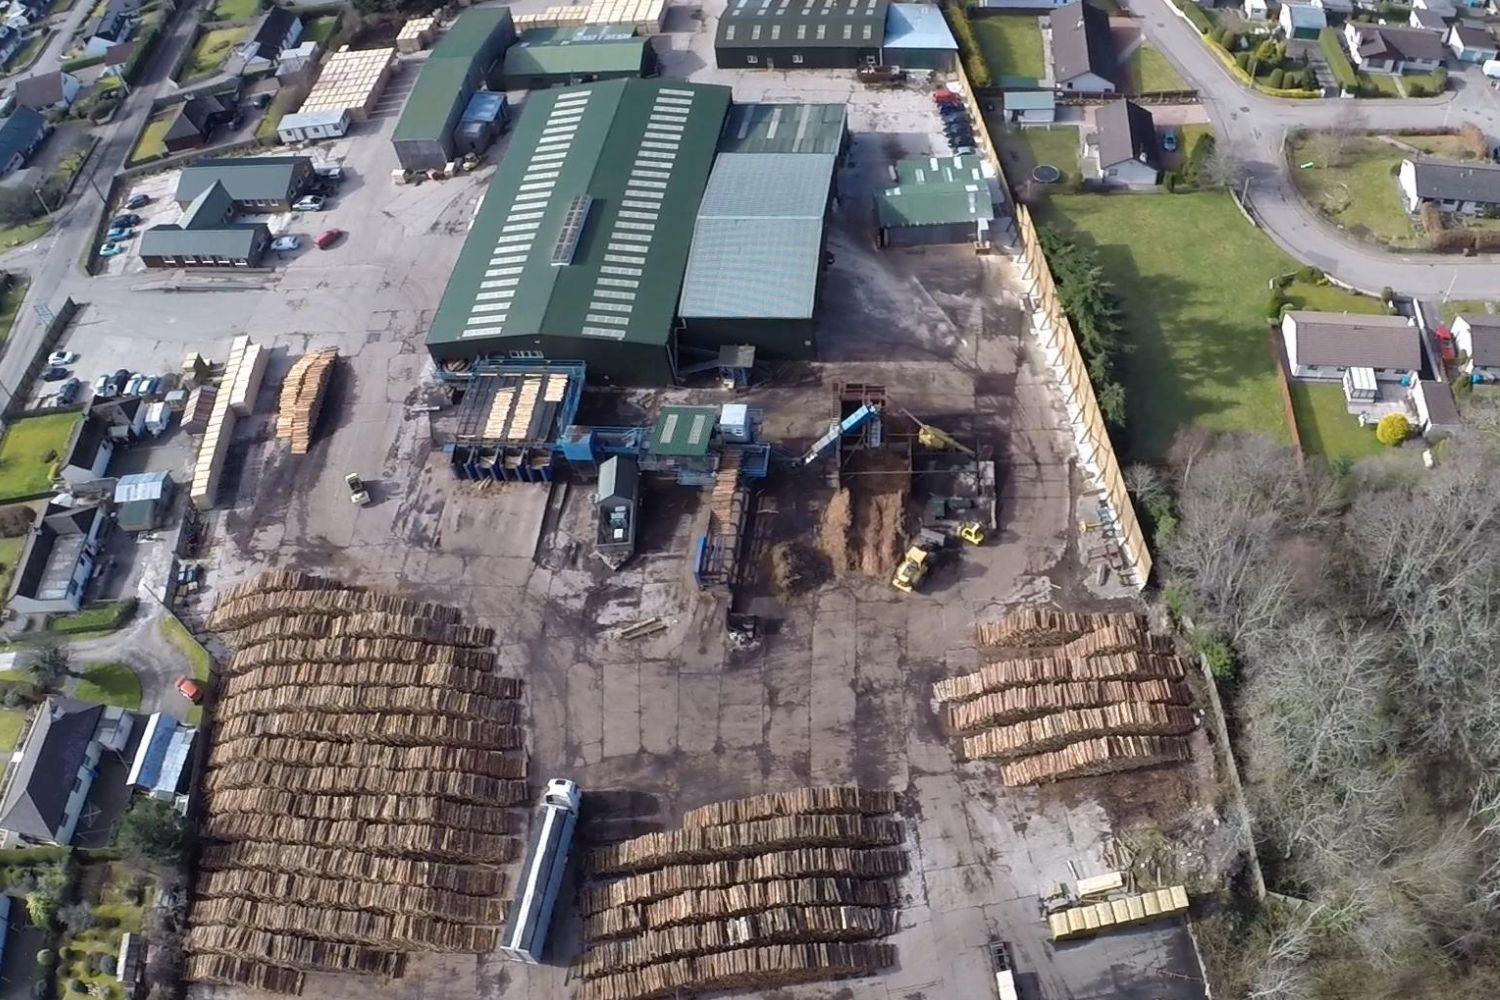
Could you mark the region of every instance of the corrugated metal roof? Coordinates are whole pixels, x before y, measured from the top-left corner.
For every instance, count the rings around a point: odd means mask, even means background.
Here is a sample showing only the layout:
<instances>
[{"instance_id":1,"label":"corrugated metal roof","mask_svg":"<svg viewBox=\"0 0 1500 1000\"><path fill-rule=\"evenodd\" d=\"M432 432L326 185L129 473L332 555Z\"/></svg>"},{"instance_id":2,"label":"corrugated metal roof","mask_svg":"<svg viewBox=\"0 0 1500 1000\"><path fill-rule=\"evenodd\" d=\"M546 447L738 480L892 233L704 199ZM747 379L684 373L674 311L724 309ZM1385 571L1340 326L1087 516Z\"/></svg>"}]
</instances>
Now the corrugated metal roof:
<instances>
[{"instance_id":1,"label":"corrugated metal roof","mask_svg":"<svg viewBox=\"0 0 1500 1000\"><path fill-rule=\"evenodd\" d=\"M464 12L445 33L426 60L408 97L392 137L393 142L439 139L450 121L456 101L463 96L470 83L480 77L489 67L475 65L476 61L493 43L497 33L514 37L514 28L509 7L489 8L473 8Z\"/></svg>"},{"instance_id":2,"label":"corrugated metal roof","mask_svg":"<svg viewBox=\"0 0 1500 1000\"><path fill-rule=\"evenodd\" d=\"M773 3L762 0L731 0L719 20L715 47L758 49L776 47L819 48L879 48L884 43L888 0L783 0Z\"/></svg>"},{"instance_id":3,"label":"corrugated metal roof","mask_svg":"<svg viewBox=\"0 0 1500 1000\"><path fill-rule=\"evenodd\" d=\"M737 103L730 109L719 143L720 153L837 153L841 150L847 127L847 107L840 104L807 104Z\"/></svg>"},{"instance_id":4,"label":"corrugated metal roof","mask_svg":"<svg viewBox=\"0 0 1500 1000\"><path fill-rule=\"evenodd\" d=\"M581 76L585 74L640 73L645 64L648 39L626 37L619 39L600 39L528 42L523 39L510 47L504 57L503 74L508 80L539 76Z\"/></svg>"},{"instance_id":5,"label":"corrugated metal roof","mask_svg":"<svg viewBox=\"0 0 1500 1000\"><path fill-rule=\"evenodd\" d=\"M885 229L994 219L988 184L984 182L941 182L929 184L891 188L875 196L878 224Z\"/></svg>"},{"instance_id":6,"label":"corrugated metal roof","mask_svg":"<svg viewBox=\"0 0 1500 1000\"><path fill-rule=\"evenodd\" d=\"M926 184L948 181L980 181L984 177L982 160L976 155L967 154L959 156L908 157L898 161L895 166L898 185Z\"/></svg>"},{"instance_id":7,"label":"corrugated metal roof","mask_svg":"<svg viewBox=\"0 0 1500 1000\"><path fill-rule=\"evenodd\" d=\"M219 228L197 229L184 229L167 225L153 227L142 233L139 249L142 256L181 256L221 257L233 260L248 259L255 246L259 233L264 232L266 227L260 224L236 224Z\"/></svg>"},{"instance_id":8,"label":"corrugated metal roof","mask_svg":"<svg viewBox=\"0 0 1500 1000\"><path fill-rule=\"evenodd\" d=\"M836 160L833 155L755 153L719 155L698 212L679 310L682 317L807 318L814 314L824 222Z\"/></svg>"},{"instance_id":9,"label":"corrugated metal roof","mask_svg":"<svg viewBox=\"0 0 1500 1000\"><path fill-rule=\"evenodd\" d=\"M311 161L305 156L268 156L202 160L183 168L180 173L176 195L178 202L190 202L216 181L220 181L235 201L266 201L286 199L290 195L292 183L300 164Z\"/></svg>"},{"instance_id":10,"label":"corrugated metal roof","mask_svg":"<svg viewBox=\"0 0 1500 1000\"><path fill-rule=\"evenodd\" d=\"M161 498L170 487L170 474L164 471L125 475L117 480L113 499L116 504L139 500L155 500Z\"/></svg>"},{"instance_id":11,"label":"corrugated metal roof","mask_svg":"<svg viewBox=\"0 0 1500 1000\"><path fill-rule=\"evenodd\" d=\"M890 49L904 49L957 51L957 45L939 7L934 4L891 3L888 9L884 47Z\"/></svg>"},{"instance_id":12,"label":"corrugated metal roof","mask_svg":"<svg viewBox=\"0 0 1500 1000\"><path fill-rule=\"evenodd\" d=\"M707 454L720 412L717 406L682 406L664 406L651 433L650 450L655 455L671 457L699 457Z\"/></svg>"},{"instance_id":13,"label":"corrugated metal roof","mask_svg":"<svg viewBox=\"0 0 1500 1000\"><path fill-rule=\"evenodd\" d=\"M503 340L516 337L570 336L661 345L668 342L691 238L693 218L709 174L715 144L731 95L727 87L658 80L619 79L531 93L466 240L428 335L429 344L471 343L476 354L501 349ZM570 206L583 194L593 199L570 264L553 266L551 259Z\"/></svg>"},{"instance_id":14,"label":"corrugated metal roof","mask_svg":"<svg viewBox=\"0 0 1500 1000\"><path fill-rule=\"evenodd\" d=\"M1044 110L1055 110L1057 100L1055 91L1006 91L1003 96L1004 107L1008 111Z\"/></svg>"}]
</instances>

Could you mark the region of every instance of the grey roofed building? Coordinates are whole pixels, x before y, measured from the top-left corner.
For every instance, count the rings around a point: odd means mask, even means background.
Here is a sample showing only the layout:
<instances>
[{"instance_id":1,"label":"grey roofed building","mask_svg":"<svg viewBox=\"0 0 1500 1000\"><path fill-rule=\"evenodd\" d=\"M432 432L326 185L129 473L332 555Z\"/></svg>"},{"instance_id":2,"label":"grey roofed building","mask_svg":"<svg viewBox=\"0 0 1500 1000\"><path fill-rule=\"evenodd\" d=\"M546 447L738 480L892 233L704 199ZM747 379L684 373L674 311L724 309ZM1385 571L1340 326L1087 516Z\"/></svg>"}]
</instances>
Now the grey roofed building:
<instances>
[{"instance_id":1,"label":"grey roofed building","mask_svg":"<svg viewBox=\"0 0 1500 1000\"><path fill-rule=\"evenodd\" d=\"M1500 367L1500 315L1484 313L1465 313L1455 318L1455 324L1462 319L1468 331L1468 338L1471 343L1469 353L1473 366L1489 368Z\"/></svg>"},{"instance_id":2,"label":"grey roofed building","mask_svg":"<svg viewBox=\"0 0 1500 1000\"><path fill-rule=\"evenodd\" d=\"M47 127L45 117L37 110L27 107L17 107L6 117L0 120L0 171L3 171L19 158L23 162L32 154L45 136Z\"/></svg>"},{"instance_id":3,"label":"grey roofed building","mask_svg":"<svg viewBox=\"0 0 1500 1000\"><path fill-rule=\"evenodd\" d=\"M234 261L255 259L266 228L263 224L245 223L209 229L186 229L166 225L153 227L141 234L140 253L142 257L180 258L185 257L214 257Z\"/></svg>"},{"instance_id":4,"label":"grey roofed building","mask_svg":"<svg viewBox=\"0 0 1500 1000\"><path fill-rule=\"evenodd\" d=\"M1411 26L1423 30L1442 32L1447 30L1447 25L1441 13L1426 9L1414 9L1410 17Z\"/></svg>"},{"instance_id":5,"label":"grey roofed building","mask_svg":"<svg viewBox=\"0 0 1500 1000\"><path fill-rule=\"evenodd\" d=\"M72 699L48 699L39 709L11 777L4 803L0 805L0 828L33 840L53 841L64 824L64 816L77 774L84 761L104 713L103 706L86 704Z\"/></svg>"},{"instance_id":6,"label":"grey roofed building","mask_svg":"<svg viewBox=\"0 0 1500 1000\"><path fill-rule=\"evenodd\" d=\"M1087 73L1108 79L1115 67L1115 63L1107 13L1087 2L1077 2L1055 9L1049 16L1052 37L1053 77L1060 85Z\"/></svg>"},{"instance_id":7,"label":"grey roofed building","mask_svg":"<svg viewBox=\"0 0 1500 1000\"><path fill-rule=\"evenodd\" d=\"M18 106L40 109L53 107L68 99L67 80L77 80L70 75L60 71L53 71L48 73L26 77L18 82L15 87L15 101Z\"/></svg>"},{"instance_id":8,"label":"grey roofed building","mask_svg":"<svg viewBox=\"0 0 1500 1000\"><path fill-rule=\"evenodd\" d=\"M721 17L716 48L799 48L842 47L879 48L884 40L889 0L779 0L773 3L762 0L730 0Z\"/></svg>"},{"instance_id":9,"label":"grey roofed building","mask_svg":"<svg viewBox=\"0 0 1500 1000\"><path fill-rule=\"evenodd\" d=\"M719 153L796 153L837 154L842 152L847 132L847 106L842 104L735 103L731 108L724 123L718 145Z\"/></svg>"},{"instance_id":10,"label":"grey roofed building","mask_svg":"<svg viewBox=\"0 0 1500 1000\"><path fill-rule=\"evenodd\" d=\"M1359 42L1357 54L1361 59L1431 60L1441 62L1446 53L1441 37L1436 36L1427 30L1362 24L1357 27Z\"/></svg>"},{"instance_id":11,"label":"grey roofed building","mask_svg":"<svg viewBox=\"0 0 1500 1000\"><path fill-rule=\"evenodd\" d=\"M1416 157L1413 162L1416 195L1422 200L1492 203L1500 203L1500 165L1478 162L1460 162Z\"/></svg>"},{"instance_id":12,"label":"grey roofed building","mask_svg":"<svg viewBox=\"0 0 1500 1000\"><path fill-rule=\"evenodd\" d=\"M1157 165L1157 147L1153 115L1144 108L1129 99L1104 104L1096 113L1097 143L1099 163L1103 169L1130 159L1153 166Z\"/></svg>"},{"instance_id":13,"label":"grey roofed building","mask_svg":"<svg viewBox=\"0 0 1500 1000\"><path fill-rule=\"evenodd\" d=\"M831 154L721 153L711 173L698 213L684 280L679 313L688 323L695 317L782 318L811 318L814 313L822 253L824 223L837 158Z\"/></svg>"},{"instance_id":14,"label":"grey roofed building","mask_svg":"<svg viewBox=\"0 0 1500 1000\"><path fill-rule=\"evenodd\" d=\"M182 169L175 198L181 204L187 204L216 182L221 182L236 203L290 202L300 193L312 171L310 158L305 156L269 156L263 157L223 158L198 161Z\"/></svg>"},{"instance_id":15,"label":"grey roofed building","mask_svg":"<svg viewBox=\"0 0 1500 1000\"><path fill-rule=\"evenodd\" d=\"M1400 316L1363 315L1294 310L1285 313L1285 318L1295 321L1296 332L1296 357L1292 360L1299 366L1363 367L1398 370L1417 370L1422 365L1420 339L1410 319Z\"/></svg>"},{"instance_id":16,"label":"grey roofed building","mask_svg":"<svg viewBox=\"0 0 1500 1000\"><path fill-rule=\"evenodd\" d=\"M1485 49L1494 48L1496 44L1494 36L1482 26L1460 23L1453 26L1452 34L1463 47Z\"/></svg>"},{"instance_id":17,"label":"grey roofed building","mask_svg":"<svg viewBox=\"0 0 1500 1000\"><path fill-rule=\"evenodd\" d=\"M1452 427L1462 423L1452 388L1445 380L1419 380L1413 389L1413 395L1422 397L1419 412L1425 411L1425 419L1428 427Z\"/></svg>"}]
</instances>

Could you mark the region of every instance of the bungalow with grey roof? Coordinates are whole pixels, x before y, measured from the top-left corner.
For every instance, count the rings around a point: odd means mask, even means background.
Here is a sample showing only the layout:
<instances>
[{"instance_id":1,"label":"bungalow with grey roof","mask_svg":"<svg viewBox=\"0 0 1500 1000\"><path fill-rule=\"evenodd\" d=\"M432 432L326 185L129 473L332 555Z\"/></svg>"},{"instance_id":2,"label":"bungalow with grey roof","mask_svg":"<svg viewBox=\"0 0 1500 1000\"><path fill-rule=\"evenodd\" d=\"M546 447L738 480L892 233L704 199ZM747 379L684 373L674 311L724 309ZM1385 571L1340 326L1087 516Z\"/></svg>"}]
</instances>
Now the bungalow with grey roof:
<instances>
[{"instance_id":1,"label":"bungalow with grey roof","mask_svg":"<svg viewBox=\"0 0 1500 1000\"><path fill-rule=\"evenodd\" d=\"M1459 314L1451 326L1455 349L1461 358L1460 364L1463 371L1471 375L1478 375L1485 381L1500 381L1500 316L1484 313Z\"/></svg>"},{"instance_id":2,"label":"bungalow with grey roof","mask_svg":"<svg viewBox=\"0 0 1500 1000\"><path fill-rule=\"evenodd\" d=\"M1489 211L1492 206L1500 206L1500 165L1487 163L1450 161L1422 157L1404 159L1398 170L1398 185L1408 212L1416 212L1425 204L1435 204L1441 212L1474 215Z\"/></svg>"},{"instance_id":3,"label":"bungalow with grey roof","mask_svg":"<svg viewBox=\"0 0 1500 1000\"><path fill-rule=\"evenodd\" d=\"M1441 65L1446 52L1442 39L1425 30L1377 25L1349 20L1344 27L1344 38L1354 64L1362 71L1395 74L1422 73L1431 72Z\"/></svg>"},{"instance_id":4,"label":"bungalow with grey roof","mask_svg":"<svg viewBox=\"0 0 1500 1000\"><path fill-rule=\"evenodd\" d=\"M1367 315L1291 310L1282 317L1282 334L1292 377L1301 379L1342 380L1349 370L1364 369L1373 373L1374 381L1414 381L1421 364L1420 337L1412 319L1399 316Z\"/></svg>"},{"instance_id":5,"label":"bungalow with grey roof","mask_svg":"<svg viewBox=\"0 0 1500 1000\"><path fill-rule=\"evenodd\" d=\"M1109 18L1105 11L1086 2L1075 2L1054 10L1049 16L1052 59L1052 77L1059 89L1095 92L1113 92L1116 88L1111 76L1115 68L1116 60L1110 33Z\"/></svg>"}]
</instances>

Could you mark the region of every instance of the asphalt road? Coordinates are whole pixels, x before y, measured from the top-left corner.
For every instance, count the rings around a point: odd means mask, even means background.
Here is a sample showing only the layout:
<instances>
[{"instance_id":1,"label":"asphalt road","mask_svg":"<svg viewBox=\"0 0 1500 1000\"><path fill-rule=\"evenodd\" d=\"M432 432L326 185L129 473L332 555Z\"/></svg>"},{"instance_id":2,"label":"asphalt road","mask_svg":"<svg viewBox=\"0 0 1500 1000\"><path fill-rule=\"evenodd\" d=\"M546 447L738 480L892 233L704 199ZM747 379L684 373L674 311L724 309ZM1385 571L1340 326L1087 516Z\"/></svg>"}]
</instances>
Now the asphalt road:
<instances>
[{"instance_id":1,"label":"asphalt road","mask_svg":"<svg viewBox=\"0 0 1500 1000\"><path fill-rule=\"evenodd\" d=\"M1272 98L1245 87L1207 47L1207 43L1167 0L1131 0L1144 31L1158 49L1199 93L1222 139L1246 166L1249 179L1244 192L1247 204L1268 234L1290 254L1361 290L1376 294L1384 287L1422 298L1481 298L1493 296L1500 283L1500 258L1490 255L1466 258L1448 255L1385 252L1362 244L1322 220L1291 187L1281 147L1288 132L1295 128L1358 127L1377 131L1474 123L1492 138L1500 134L1500 98L1473 69L1449 77L1452 90L1440 98L1396 100L1295 100Z\"/></svg>"}]
</instances>

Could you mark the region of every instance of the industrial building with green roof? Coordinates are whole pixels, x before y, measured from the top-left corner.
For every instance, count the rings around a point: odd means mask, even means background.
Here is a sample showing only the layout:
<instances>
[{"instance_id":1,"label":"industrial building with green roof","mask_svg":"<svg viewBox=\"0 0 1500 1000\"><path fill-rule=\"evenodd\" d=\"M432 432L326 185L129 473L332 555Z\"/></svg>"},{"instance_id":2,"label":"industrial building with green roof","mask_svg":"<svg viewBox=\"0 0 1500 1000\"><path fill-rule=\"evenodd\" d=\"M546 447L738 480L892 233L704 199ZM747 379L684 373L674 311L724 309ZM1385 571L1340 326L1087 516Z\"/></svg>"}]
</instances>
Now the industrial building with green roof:
<instances>
[{"instance_id":1,"label":"industrial building with green roof","mask_svg":"<svg viewBox=\"0 0 1500 1000\"><path fill-rule=\"evenodd\" d=\"M889 0L730 0L719 21L715 44L715 55L717 68L820 68L851 68L880 62L885 36Z\"/></svg>"},{"instance_id":2,"label":"industrial building with green roof","mask_svg":"<svg viewBox=\"0 0 1500 1000\"><path fill-rule=\"evenodd\" d=\"M410 93L391 139L399 162L407 170L440 169L455 156L453 132L472 95L484 85L498 84L497 64L516 36L509 7L467 9L449 28L427 58Z\"/></svg>"},{"instance_id":3,"label":"industrial building with green roof","mask_svg":"<svg viewBox=\"0 0 1500 1000\"><path fill-rule=\"evenodd\" d=\"M491 355L585 361L592 379L630 385L667 384L676 375L676 310L698 205L702 197L731 96L727 87L673 81L622 79L547 90L530 94L512 137L509 150L492 178L434 318L426 343L437 362Z\"/></svg>"},{"instance_id":4,"label":"industrial building with green roof","mask_svg":"<svg viewBox=\"0 0 1500 1000\"><path fill-rule=\"evenodd\" d=\"M585 25L573 27L537 29L525 32L505 53L499 86L507 90L535 90L555 86L591 82L597 80L649 76L655 71L655 56L649 39L636 36L634 27L629 25Z\"/></svg>"},{"instance_id":5,"label":"industrial building with green roof","mask_svg":"<svg viewBox=\"0 0 1500 1000\"><path fill-rule=\"evenodd\" d=\"M972 155L939 157L913 157L898 161L895 167L898 185L875 194L875 212L882 246L908 246L989 241L991 224L995 218L994 203L998 189L994 179L986 176L980 158Z\"/></svg>"},{"instance_id":6,"label":"industrial building with green roof","mask_svg":"<svg viewBox=\"0 0 1500 1000\"><path fill-rule=\"evenodd\" d=\"M842 155L847 144L847 106L839 104L742 103L732 107L726 120L719 144L719 153L817 153Z\"/></svg>"}]
</instances>

